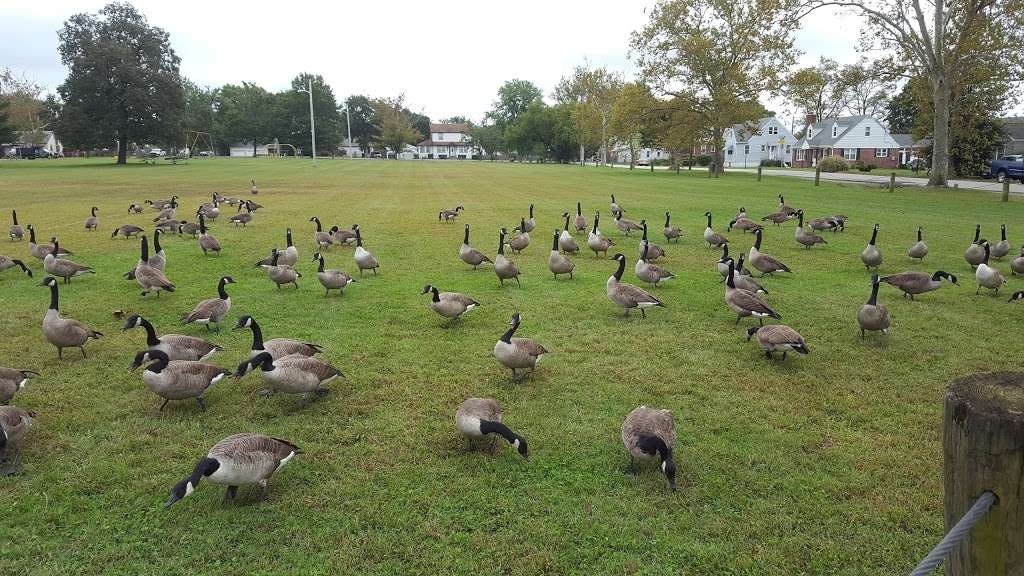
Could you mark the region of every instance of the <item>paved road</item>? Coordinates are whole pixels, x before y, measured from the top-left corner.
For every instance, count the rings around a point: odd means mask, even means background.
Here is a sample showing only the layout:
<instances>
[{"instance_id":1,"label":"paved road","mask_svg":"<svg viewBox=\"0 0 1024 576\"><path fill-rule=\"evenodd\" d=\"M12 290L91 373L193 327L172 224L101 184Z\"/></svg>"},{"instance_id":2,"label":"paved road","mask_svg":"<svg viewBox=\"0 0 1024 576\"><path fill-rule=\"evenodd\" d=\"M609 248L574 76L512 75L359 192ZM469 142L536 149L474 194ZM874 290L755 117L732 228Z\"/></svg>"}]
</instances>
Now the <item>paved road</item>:
<instances>
[{"instance_id":1,"label":"paved road","mask_svg":"<svg viewBox=\"0 0 1024 576\"><path fill-rule=\"evenodd\" d=\"M889 175L875 174L846 173L829 173L821 172L821 180L827 180L853 182L881 185L887 185L889 181ZM982 181L968 180L949 180L949 186L957 186L961 188L982 190L1001 193L1003 185L993 180ZM797 170L777 169L768 169L761 172L766 176L786 176L810 179L814 178L814 172ZM897 176L896 183L903 186L924 186L928 183L926 178L903 177ZM1024 194L1024 184L1012 183L1010 187L1011 194ZM747 172L756 173L756 168L732 168L728 171L737 172Z\"/></svg>"}]
</instances>

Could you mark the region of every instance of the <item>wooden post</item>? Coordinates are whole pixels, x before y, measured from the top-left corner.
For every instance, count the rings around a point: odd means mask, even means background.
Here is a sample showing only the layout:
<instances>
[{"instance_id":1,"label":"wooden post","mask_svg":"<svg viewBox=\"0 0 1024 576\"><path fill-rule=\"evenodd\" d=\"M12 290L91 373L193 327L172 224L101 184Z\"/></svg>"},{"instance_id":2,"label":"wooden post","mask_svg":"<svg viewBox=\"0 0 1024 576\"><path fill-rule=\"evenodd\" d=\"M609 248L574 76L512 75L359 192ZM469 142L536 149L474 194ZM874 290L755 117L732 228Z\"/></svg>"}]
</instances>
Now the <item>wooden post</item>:
<instances>
[{"instance_id":1,"label":"wooden post","mask_svg":"<svg viewBox=\"0 0 1024 576\"><path fill-rule=\"evenodd\" d=\"M997 502L972 530L969 536L951 552L946 573L951 576L1007 576L1024 574L1024 373L1018 372L977 373L952 382L945 395L943 437L944 452L945 524L947 532L984 491L992 491L998 498Z\"/></svg>"},{"instance_id":2,"label":"wooden post","mask_svg":"<svg viewBox=\"0 0 1024 576\"><path fill-rule=\"evenodd\" d=\"M1009 198L1010 184L1010 177L1005 177L1003 183L1002 189L1002 193L1001 202L1008 202Z\"/></svg>"},{"instance_id":3,"label":"wooden post","mask_svg":"<svg viewBox=\"0 0 1024 576\"><path fill-rule=\"evenodd\" d=\"M713 161L709 163L708 168L708 178L712 178L713 177L713 173L715 170L715 165L714 161Z\"/></svg>"},{"instance_id":4,"label":"wooden post","mask_svg":"<svg viewBox=\"0 0 1024 576\"><path fill-rule=\"evenodd\" d=\"M760 182L762 178L762 167L760 164L757 168L757 181Z\"/></svg>"},{"instance_id":5,"label":"wooden post","mask_svg":"<svg viewBox=\"0 0 1024 576\"><path fill-rule=\"evenodd\" d=\"M819 187L820 183L820 178L821 170L819 165L815 168L815 172L814 185Z\"/></svg>"},{"instance_id":6,"label":"wooden post","mask_svg":"<svg viewBox=\"0 0 1024 576\"><path fill-rule=\"evenodd\" d=\"M890 176L889 187L889 192L894 192L896 184L896 173L892 172Z\"/></svg>"}]
</instances>

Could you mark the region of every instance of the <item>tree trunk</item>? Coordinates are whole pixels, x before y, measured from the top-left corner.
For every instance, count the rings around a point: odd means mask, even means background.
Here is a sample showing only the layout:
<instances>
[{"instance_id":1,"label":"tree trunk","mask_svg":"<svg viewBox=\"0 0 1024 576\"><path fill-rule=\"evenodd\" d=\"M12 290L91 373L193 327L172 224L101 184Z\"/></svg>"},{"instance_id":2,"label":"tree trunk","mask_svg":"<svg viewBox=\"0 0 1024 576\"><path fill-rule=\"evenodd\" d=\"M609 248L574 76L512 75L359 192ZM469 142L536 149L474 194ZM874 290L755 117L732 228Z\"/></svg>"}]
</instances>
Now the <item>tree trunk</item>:
<instances>
[{"instance_id":1,"label":"tree trunk","mask_svg":"<svg viewBox=\"0 0 1024 576\"><path fill-rule=\"evenodd\" d=\"M580 166L585 166L585 147L583 143L581 142L579 146L579 150Z\"/></svg>"},{"instance_id":2,"label":"tree trunk","mask_svg":"<svg viewBox=\"0 0 1024 576\"><path fill-rule=\"evenodd\" d=\"M606 117L602 116L602 124L601 128L602 132L602 145L601 143L602 151L602 161L603 165L608 165L608 145L607 126L608 122Z\"/></svg>"},{"instance_id":3,"label":"tree trunk","mask_svg":"<svg viewBox=\"0 0 1024 576\"><path fill-rule=\"evenodd\" d=\"M127 146L128 134L126 129L120 129L118 136L118 151L117 164L122 165L127 164Z\"/></svg>"},{"instance_id":4,"label":"tree trunk","mask_svg":"<svg viewBox=\"0 0 1024 576\"><path fill-rule=\"evenodd\" d=\"M714 164L714 177L718 178L720 174L724 173L723 165L724 155L724 144L722 136L725 129L715 128L713 132Z\"/></svg>"},{"instance_id":5,"label":"tree trunk","mask_svg":"<svg viewBox=\"0 0 1024 576\"><path fill-rule=\"evenodd\" d=\"M949 158L949 132L950 112L949 108L950 94L949 86L944 74L934 74L931 79L933 94L934 115L931 175L928 182L929 186L946 186L948 178Z\"/></svg>"}]
</instances>

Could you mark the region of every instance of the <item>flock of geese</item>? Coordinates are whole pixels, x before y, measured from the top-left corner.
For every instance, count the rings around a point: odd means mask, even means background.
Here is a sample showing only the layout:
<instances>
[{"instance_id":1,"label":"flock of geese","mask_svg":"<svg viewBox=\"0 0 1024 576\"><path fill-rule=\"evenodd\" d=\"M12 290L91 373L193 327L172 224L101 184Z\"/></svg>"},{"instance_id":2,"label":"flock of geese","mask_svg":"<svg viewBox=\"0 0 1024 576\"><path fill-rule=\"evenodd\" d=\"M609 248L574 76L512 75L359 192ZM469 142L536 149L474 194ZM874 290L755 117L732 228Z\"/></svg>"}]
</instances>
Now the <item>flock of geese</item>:
<instances>
[{"instance_id":1,"label":"flock of geese","mask_svg":"<svg viewBox=\"0 0 1024 576\"><path fill-rule=\"evenodd\" d=\"M264 339L262 328L250 314L239 317L233 329L251 331L250 356L232 371L207 362L223 348L202 337L178 334L160 334L149 320L135 313L125 321L121 330L143 329L147 347L135 354L130 370L142 369L141 379L149 391L162 400L160 412L172 401L195 401L200 410L206 410L205 392L225 377L240 379L256 371L265 385L260 395L294 394L307 401L329 394L326 385L345 374L319 357L321 345L290 338ZM807 354L811 351L797 330L782 324L764 324L765 318L783 318L766 300L765 278L792 271L784 262L762 250L766 226L796 221L794 241L808 250L829 243L820 232L842 233L849 218L841 214L805 220L803 210L788 207L780 194L778 210L755 221L742 207L727 226L753 236L752 246L735 260L730 254L730 237L715 231L711 212L707 212L703 241L723 253L714 265L724 284L724 304L736 317L735 324L748 317L759 321L745 331L748 342L754 338L768 360L785 360L789 352ZM137 283L143 296L176 291L167 274L168 256L160 242L167 233L196 239L203 256L220 254L223 246L210 232L206 222L220 219L224 205L236 207L228 222L244 228L262 206L253 201L215 194L195 211L196 222L180 219L178 197L144 202L153 211L152 252L144 228L126 223L114 229L110 238L140 238L140 257L135 267L122 276ZM191 475L174 486L166 507L192 494L202 479L227 486L225 497L233 500L240 485L259 485L265 497L269 478L300 451L292 441L256 434L235 434L215 444L194 467ZM636 309L644 318L648 309L666 306L664 302L646 289L623 280L628 258L622 251L608 257L617 242L601 232L599 211L590 223L577 202L575 218L567 211L561 213L561 227L553 230L547 264L554 279L574 280L575 262L582 248L576 237L586 233L586 249L616 263L606 283L607 298L627 316ZM11 242L21 242L28 232L28 255L40 261L47 275L40 284L50 289L50 304L43 317L42 334L62 358L64 348L78 348L85 359L87 343L104 335L79 321L60 315L59 284L96 271L71 259L75 255L51 235L49 243L39 243L33 224L23 228L12 210ZM934 274L906 272L880 277L877 272L883 261L876 224L860 257L867 270L872 270L870 298L855 313L862 339L868 331L887 333L892 322L888 310L877 301L880 283L893 286L910 298L939 289L943 280L958 285L957 276L938 269ZM671 411L639 406L625 417L620 433L633 471L635 459L655 461L674 491L676 470L672 454L677 436ZM537 225L533 204L514 229L500 228L494 259L470 243L470 224L466 224L457 257L474 270L490 264L501 287L513 280L521 287L519 268L513 258L526 253ZM318 279L328 297L333 289L340 294L357 279L341 270L326 268L324 253L333 247L354 247L352 259L361 276L382 266L364 245L360 226L324 228L317 216L311 217ZM29 431L34 414L10 404L37 371L0 367L0 459L4 473L13 473L17 463L9 457ZM456 428L471 445L490 436L490 447L499 435L524 458L529 456L527 440L504 424L500 405L492 398L467 398L455 413ZM634 269L635 277L653 290L676 276L656 262L668 253L650 239L648 221L631 222L613 195L609 206L618 231L628 238L632 232L641 233ZM549 351L533 339L516 336L523 320L517 311L494 345L493 356L520 384ZM992 245L981 237L980 224L963 257L974 270L978 287L998 291L1007 279L990 261L1007 256L1011 250L1003 224L1000 241ZM278 289L288 284L298 288L302 275L296 268L300 255L291 228L285 229L285 246L272 248L267 257L255 263ZM197 303L181 320L181 325L200 324L218 333L233 304L227 287L236 282L228 274L217 279L217 295ZM429 283L421 289L434 313L454 323L481 304L466 294L442 291ZM921 263L929 255L921 227L906 256ZM0 272L17 268L31 278L34 271L21 259L0 255ZM661 233L667 245L680 240L683 231L673 225L667 211ZM439 211L438 222L454 223L465 210L462 205ZM1024 273L1024 250L1008 264L1013 274ZM84 229L99 230L98 208L92 207ZM132 203L128 214L142 214L143 204ZM1010 300L1024 300L1024 291L1017 291ZM249 192L257 195L254 181Z\"/></svg>"}]
</instances>

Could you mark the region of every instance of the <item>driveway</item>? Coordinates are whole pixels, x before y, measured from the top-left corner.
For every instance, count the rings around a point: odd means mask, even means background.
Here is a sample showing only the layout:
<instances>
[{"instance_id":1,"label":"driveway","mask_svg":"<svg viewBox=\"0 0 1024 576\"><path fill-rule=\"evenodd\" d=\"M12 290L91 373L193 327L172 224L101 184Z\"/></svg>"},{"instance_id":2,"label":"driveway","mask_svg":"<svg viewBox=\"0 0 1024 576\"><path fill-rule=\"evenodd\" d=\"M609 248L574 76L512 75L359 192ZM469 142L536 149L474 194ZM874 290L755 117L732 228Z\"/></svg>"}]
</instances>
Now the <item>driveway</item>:
<instances>
[{"instance_id":1,"label":"driveway","mask_svg":"<svg viewBox=\"0 0 1024 576\"><path fill-rule=\"evenodd\" d=\"M853 182L877 185L887 185L889 181L889 175L852 173L829 173L821 172L821 180ZM983 181L950 179L949 187L957 186L960 188L981 190L1002 193L1002 185L994 180ZM782 176L813 179L815 174L811 171L780 169L764 169L761 173L765 176ZM927 178L899 177L895 178L898 186L926 186ZM1016 183L1011 183L1010 192L1016 194L1024 194L1024 184ZM729 168L729 172L741 172L756 173L756 168Z\"/></svg>"}]
</instances>

